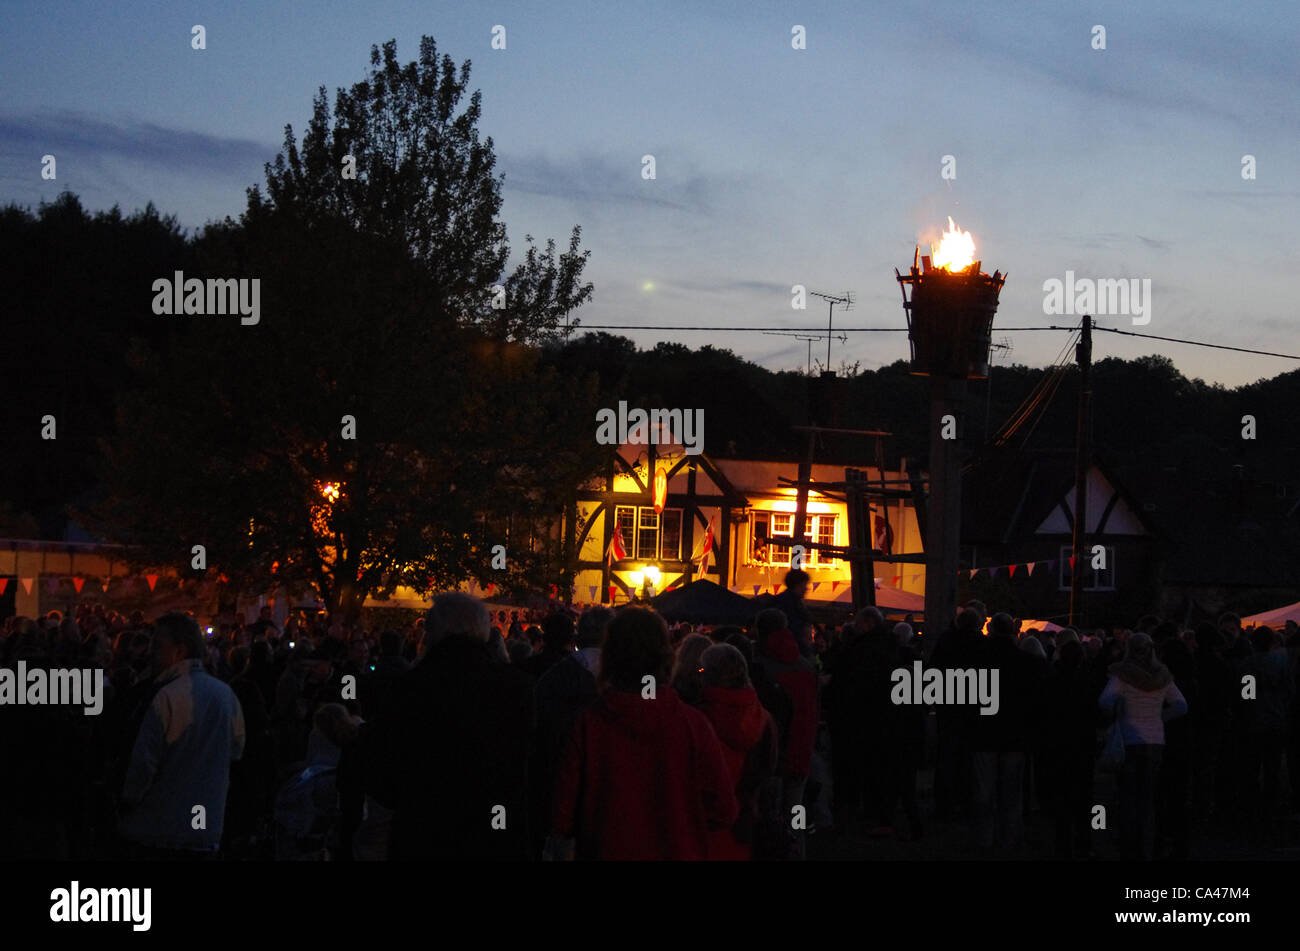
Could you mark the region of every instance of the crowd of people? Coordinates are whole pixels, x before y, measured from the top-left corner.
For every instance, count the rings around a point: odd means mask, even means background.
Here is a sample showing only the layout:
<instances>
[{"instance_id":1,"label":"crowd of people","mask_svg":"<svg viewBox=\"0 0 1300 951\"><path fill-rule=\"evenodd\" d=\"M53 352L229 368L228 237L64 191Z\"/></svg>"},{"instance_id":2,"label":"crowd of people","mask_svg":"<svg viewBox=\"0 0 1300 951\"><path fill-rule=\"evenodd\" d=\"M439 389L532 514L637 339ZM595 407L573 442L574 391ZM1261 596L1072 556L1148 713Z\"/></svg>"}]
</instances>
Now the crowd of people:
<instances>
[{"instance_id":1,"label":"crowd of people","mask_svg":"<svg viewBox=\"0 0 1300 951\"><path fill-rule=\"evenodd\" d=\"M233 622L205 629L188 613L124 616L87 604L68 616L8 617L0 630L0 668L96 668L107 695L101 716L71 706L13 705L0 708L0 854L28 858L243 859L794 860L805 857L811 835L921 840L932 825L964 826L972 849L1021 855L1032 810L1049 815L1054 834L1042 851L1065 859L1091 856L1099 829L1114 828L1122 859L1188 858L1205 829L1260 827L1300 805L1300 631L1244 628L1233 614L1189 630L1152 616L1120 631L1022 631L1011 617L970 601L946 628L927 635L868 606L841 628L813 623L803 602L808 576L794 569L783 592L745 626L672 624L646 606L497 612L462 592L438 595L424 619L377 632L320 615ZM941 671L997 671L996 714L971 703L899 703L894 673L917 665ZM1114 802L1098 800L1104 774L1114 774ZM932 796L921 796L921 776L933 776Z\"/></svg>"}]
</instances>

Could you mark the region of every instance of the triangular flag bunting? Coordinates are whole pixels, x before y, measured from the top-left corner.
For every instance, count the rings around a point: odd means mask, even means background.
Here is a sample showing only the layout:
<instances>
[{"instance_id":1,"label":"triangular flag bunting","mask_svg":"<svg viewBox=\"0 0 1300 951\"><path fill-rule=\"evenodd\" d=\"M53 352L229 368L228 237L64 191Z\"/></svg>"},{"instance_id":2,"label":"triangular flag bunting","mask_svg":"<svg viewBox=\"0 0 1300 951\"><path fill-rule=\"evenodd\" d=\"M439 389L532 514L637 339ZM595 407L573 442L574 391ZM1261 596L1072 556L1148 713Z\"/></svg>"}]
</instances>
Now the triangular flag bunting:
<instances>
[{"instance_id":1,"label":"triangular flag bunting","mask_svg":"<svg viewBox=\"0 0 1300 951\"><path fill-rule=\"evenodd\" d=\"M77 576L73 578L73 582L76 593L80 594L83 588L85 581L84 577Z\"/></svg>"},{"instance_id":2,"label":"triangular flag bunting","mask_svg":"<svg viewBox=\"0 0 1300 951\"><path fill-rule=\"evenodd\" d=\"M920 579L921 575L919 573L910 575L910 582L915 583Z\"/></svg>"},{"instance_id":3,"label":"triangular flag bunting","mask_svg":"<svg viewBox=\"0 0 1300 951\"><path fill-rule=\"evenodd\" d=\"M831 581L833 594L840 583L839 581Z\"/></svg>"},{"instance_id":4,"label":"triangular flag bunting","mask_svg":"<svg viewBox=\"0 0 1300 951\"><path fill-rule=\"evenodd\" d=\"M1026 564L1027 575L1032 576L1036 563L1037 562L1030 562Z\"/></svg>"},{"instance_id":5,"label":"triangular flag bunting","mask_svg":"<svg viewBox=\"0 0 1300 951\"><path fill-rule=\"evenodd\" d=\"M772 592L774 595L778 593L781 586L779 582L772 585Z\"/></svg>"},{"instance_id":6,"label":"triangular flag bunting","mask_svg":"<svg viewBox=\"0 0 1300 951\"><path fill-rule=\"evenodd\" d=\"M753 585L753 592L754 596L758 595L762 587L761 585Z\"/></svg>"},{"instance_id":7,"label":"triangular flag bunting","mask_svg":"<svg viewBox=\"0 0 1300 951\"><path fill-rule=\"evenodd\" d=\"M973 579L980 569L976 568L974 569L970 569L968 573L969 579Z\"/></svg>"},{"instance_id":8,"label":"triangular flag bunting","mask_svg":"<svg viewBox=\"0 0 1300 951\"><path fill-rule=\"evenodd\" d=\"M0 596L2 596L6 590L10 578L4 577L0 577Z\"/></svg>"},{"instance_id":9,"label":"triangular flag bunting","mask_svg":"<svg viewBox=\"0 0 1300 951\"><path fill-rule=\"evenodd\" d=\"M589 597L593 603L596 601L598 589L598 586L589 586Z\"/></svg>"},{"instance_id":10,"label":"triangular flag bunting","mask_svg":"<svg viewBox=\"0 0 1300 951\"><path fill-rule=\"evenodd\" d=\"M1014 575L1018 566L1014 564L1008 567L1009 575L1010 578L1014 578Z\"/></svg>"},{"instance_id":11,"label":"triangular flag bunting","mask_svg":"<svg viewBox=\"0 0 1300 951\"><path fill-rule=\"evenodd\" d=\"M552 599L556 598L558 589L556 584L550 584L550 595Z\"/></svg>"},{"instance_id":12,"label":"triangular flag bunting","mask_svg":"<svg viewBox=\"0 0 1300 951\"><path fill-rule=\"evenodd\" d=\"M159 575L155 574L147 574L145 577L151 592L155 590Z\"/></svg>"},{"instance_id":13,"label":"triangular flag bunting","mask_svg":"<svg viewBox=\"0 0 1300 951\"><path fill-rule=\"evenodd\" d=\"M811 582L811 590L816 591L821 582L819 581Z\"/></svg>"},{"instance_id":14,"label":"triangular flag bunting","mask_svg":"<svg viewBox=\"0 0 1300 951\"><path fill-rule=\"evenodd\" d=\"M893 581L895 587L899 586L901 582L901 575L895 575Z\"/></svg>"},{"instance_id":15,"label":"triangular flag bunting","mask_svg":"<svg viewBox=\"0 0 1300 951\"><path fill-rule=\"evenodd\" d=\"M26 593L30 596L35 579L30 577L20 578L20 580Z\"/></svg>"},{"instance_id":16,"label":"triangular flag bunting","mask_svg":"<svg viewBox=\"0 0 1300 951\"><path fill-rule=\"evenodd\" d=\"M1075 557L1072 555L1069 559L1070 567L1071 571L1073 571L1075 563Z\"/></svg>"},{"instance_id":17,"label":"triangular flag bunting","mask_svg":"<svg viewBox=\"0 0 1300 951\"><path fill-rule=\"evenodd\" d=\"M613 603L616 597L616 585L611 584L609 587L609 594L610 602Z\"/></svg>"},{"instance_id":18,"label":"triangular flag bunting","mask_svg":"<svg viewBox=\"0 0 1300 951\"><path fill-rule=\"evenodd\" d=\"M990 579L996 578L998 570L998 566L991 566L987 568Z\"/></svg>"}]
</instances>

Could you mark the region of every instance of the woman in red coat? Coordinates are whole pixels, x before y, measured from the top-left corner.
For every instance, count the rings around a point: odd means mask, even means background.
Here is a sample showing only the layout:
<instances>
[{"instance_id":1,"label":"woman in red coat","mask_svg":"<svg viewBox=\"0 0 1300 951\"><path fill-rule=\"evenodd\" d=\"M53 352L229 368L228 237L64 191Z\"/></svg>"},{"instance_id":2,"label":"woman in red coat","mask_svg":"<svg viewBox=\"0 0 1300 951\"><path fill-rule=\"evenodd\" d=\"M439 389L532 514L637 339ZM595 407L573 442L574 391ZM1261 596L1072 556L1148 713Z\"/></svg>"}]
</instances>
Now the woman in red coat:
<instances>
[{"instance_id":1,"label":"woman in red coat","mask_svg":"<svg viewBox=\"0 0 1300 951\"><path fill-rule=\"evenodd\" d=\"M729 830L738 815L734 787L722 748L706 715L684 703L668 683L673 656L665 623L659 615L646 608L626 608L611 621L602 650L597 702L578 717L557 769L549 850L553 857L562 857L567 850L558 845L571 840L576 858L594 860L703 860L709 857L709 834L715 830Z\"/></svg>"},{"instance_id":2,"label":"woman in red coat","mask_svg":"<svg viewBox=\"0 0 1300 951\"><path fill-rule=\"evenodd\" d=\"M758 793L761 783L774 773L778 756L778 739L775 725L750 682L747 661L738 649L727 643L709 647L701 657L703 686L701 710L708 716L720 741L740 810L740 815L731 829L719 829L710 834L710 859L744 861L751 858L754 827L759 818Z\"/></svg>"}]
</instances>

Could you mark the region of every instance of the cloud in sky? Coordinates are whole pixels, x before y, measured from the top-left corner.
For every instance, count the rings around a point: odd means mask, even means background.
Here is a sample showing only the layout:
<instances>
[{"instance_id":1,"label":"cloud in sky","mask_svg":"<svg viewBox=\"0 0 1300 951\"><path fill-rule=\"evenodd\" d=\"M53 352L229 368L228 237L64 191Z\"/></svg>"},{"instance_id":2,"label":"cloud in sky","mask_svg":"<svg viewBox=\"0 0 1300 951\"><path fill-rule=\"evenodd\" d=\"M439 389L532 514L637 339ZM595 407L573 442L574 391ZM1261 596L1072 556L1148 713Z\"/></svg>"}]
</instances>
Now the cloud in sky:
<instances>
[{"instance_id":1,"label":"cloud in sky","mask_svg":"<svg viewBox=\"0 0 1300 951\"><path fill-rule=\"evenodd\" d=\"M60 111L51 114L15 113L0 115L0 140L8 144L5 151L9 153L41 151L57 155L62 152L125 159L157 165L176 171L193 170L225 174L236 168L251 165L260 168L261 163L272 160L279 148L247 139L226 137L198 131L171 128L136 119L112 120L74 111Z\"/></svg>"}]
</instances>

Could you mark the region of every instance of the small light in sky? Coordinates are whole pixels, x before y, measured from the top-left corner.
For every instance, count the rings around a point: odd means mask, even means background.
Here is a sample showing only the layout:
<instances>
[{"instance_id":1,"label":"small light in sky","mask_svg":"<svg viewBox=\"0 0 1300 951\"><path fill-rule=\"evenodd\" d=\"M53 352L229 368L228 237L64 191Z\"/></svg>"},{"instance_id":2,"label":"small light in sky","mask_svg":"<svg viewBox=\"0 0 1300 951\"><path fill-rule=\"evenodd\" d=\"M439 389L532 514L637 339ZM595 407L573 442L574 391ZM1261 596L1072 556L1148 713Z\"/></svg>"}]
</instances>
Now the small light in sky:
<instances>
[{"instance_id":1,"label":"small light in sky","mask_svg":"<svg viewBox=\"0 0 1300 951\"><path fill-rule=\"evenodd\" d=\"M655 282L648 280L643 282L642 286L642 290L646 292L652 292L655 290L656 286Z\"/></svg>"}]
</instances>

